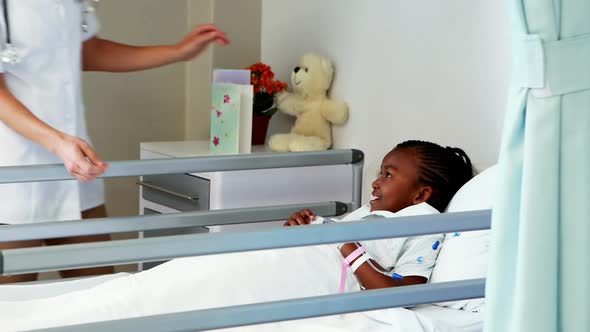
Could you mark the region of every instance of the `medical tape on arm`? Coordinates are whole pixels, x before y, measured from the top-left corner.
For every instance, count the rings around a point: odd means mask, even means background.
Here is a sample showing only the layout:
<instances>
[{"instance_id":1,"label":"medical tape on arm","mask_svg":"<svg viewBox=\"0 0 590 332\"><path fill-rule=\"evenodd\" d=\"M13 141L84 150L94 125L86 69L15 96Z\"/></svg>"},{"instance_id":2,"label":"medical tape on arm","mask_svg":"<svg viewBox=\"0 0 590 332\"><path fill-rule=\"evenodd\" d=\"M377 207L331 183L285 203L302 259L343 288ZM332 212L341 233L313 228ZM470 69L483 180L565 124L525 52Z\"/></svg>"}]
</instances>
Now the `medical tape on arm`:
<instances>
[{"instance_id":1,"label":"medical tape on arm","mask_svg":"<svg viewBox=\"0 0 590 332\"><path fill-rule=\"evenodd\" d=\"M371 268L377 272L378 272L389 277L390 276L388 272L381 269L377 267L373 264L371 260L367 261L367 262Z\"/></svg>"},{"instance_id":2,"label":"medical tape on arm","mask_svg":"<svg viewBox=\"0 0 590 332\"><path fill-rule=\"evenodd\" d=\"M360 266L372 258L365 252L364 254L355 261L351 267L351 269L352 273L356 273L356 272Z\"/></svg>"},{"instance_id":3,"label":"medical tape on arm","mask_svg":"<svg viewBox=\"0 0 590 332\"><path fill-rule=\"evenodd\" d=\"M351 267L352 272L355 273L362 264L366 262L373 270L377 272L386 276L391 277L388 271L383 271L383 270L374 265L372 261L373 259L369 254L368 252L365 252L362 257L358 258Z\"/></svg>"}]
</instances>

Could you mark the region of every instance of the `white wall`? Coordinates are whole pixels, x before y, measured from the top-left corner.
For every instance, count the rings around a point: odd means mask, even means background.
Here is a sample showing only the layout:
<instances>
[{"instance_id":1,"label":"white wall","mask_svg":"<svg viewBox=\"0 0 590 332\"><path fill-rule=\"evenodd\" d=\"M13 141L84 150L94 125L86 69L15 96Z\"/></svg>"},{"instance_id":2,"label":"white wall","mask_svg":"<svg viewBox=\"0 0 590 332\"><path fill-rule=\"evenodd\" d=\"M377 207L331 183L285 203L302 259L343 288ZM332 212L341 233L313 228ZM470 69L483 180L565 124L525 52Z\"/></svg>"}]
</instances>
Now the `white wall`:
<instances>
[{"instance_id":1,"label":"white wall","mask_svg":"<svg viewBox=\"0 0 590 332\"><path fill-rule=\"evenodd\" d=\"M261 43L261 0L214 0L214 22L225 31L231 39L231 43L228 47L214 48L214 68L226 68L243 69L256 62L260 61Z\"/></svg>"},{"instance_id":2,"label":"white wall","mask_svg":"<svg viewBox=\"0 0 590 332\"><path fill-rule=\"evenodd\" d=\"M365 189L374 176L383 155L401 141L412 139L428 140L465 149L477 166L482 167L495 163L498 151L510 70L509 29L509 17L505 1L487 0L431 0L413 1L391 0L263 0L262 41L262 60L274 67L280 79L287 80L300 55L308 51L320 52L334 60L337 74L332 91L333 97L346 100L351 108L351 117L347 126L334 130L336 148L358 147L366 153ZM273 126L281 126L285 118L275 117Z\"/></svg>"},{"instance_id":3,"label":"white wall","mask_svg":"<svg viewBox=\"0 0 590 332\"><path fill-rule=\"evenodd\" d=\"M213 22L226 32L231 41L230 45L223 47L212 47L200 57L187 65L187 96L186 131L185 140L209 140L211 93L211 72L213 68L236 69L242 69L260 60L261 0L189 0L189 22L191 26L204 23Z\"/></svg>"},{"instance_id":4,"label":"white wall","mask_svg":"<svg viewBox=\"0 0 590 332\"><path fill-rule=\"evenodd\" d=\"M196 59L187 64L185 82L186 97L185 132L185 139L190 140L194 140L207 138L210 124L209 116L209 112L211 101L210 95L211 91L210 82L212 66L213 66L214 52L213 48L209 48ZM188 25L192 27L201 24L213 22L213 0L188 0ZM162 0L162 5L165 5Z\"/></svg>"}]
</instances>

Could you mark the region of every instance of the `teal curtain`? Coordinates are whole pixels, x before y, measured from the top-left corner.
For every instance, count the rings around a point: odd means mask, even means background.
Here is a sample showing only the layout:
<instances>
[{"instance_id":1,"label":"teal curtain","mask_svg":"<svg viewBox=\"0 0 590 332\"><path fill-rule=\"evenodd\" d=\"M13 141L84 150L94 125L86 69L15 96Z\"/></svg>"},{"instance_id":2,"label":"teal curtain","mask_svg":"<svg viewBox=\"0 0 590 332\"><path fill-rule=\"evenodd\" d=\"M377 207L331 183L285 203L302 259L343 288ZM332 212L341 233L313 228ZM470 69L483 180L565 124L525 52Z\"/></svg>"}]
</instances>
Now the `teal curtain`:
<instances>
[{"instance_id":1,"label":"teal curtain","mask_svg":"<svg viewBox=\"0 0 590 332\"><path fill-rule=\"evenodd\" d=\"M493 214L489 272L486 290L486 311L485 332L590 331L590 0L511 0L513 43L513 78L500 156L500 174L498 195Z\"/></svg>"}]
</instances>

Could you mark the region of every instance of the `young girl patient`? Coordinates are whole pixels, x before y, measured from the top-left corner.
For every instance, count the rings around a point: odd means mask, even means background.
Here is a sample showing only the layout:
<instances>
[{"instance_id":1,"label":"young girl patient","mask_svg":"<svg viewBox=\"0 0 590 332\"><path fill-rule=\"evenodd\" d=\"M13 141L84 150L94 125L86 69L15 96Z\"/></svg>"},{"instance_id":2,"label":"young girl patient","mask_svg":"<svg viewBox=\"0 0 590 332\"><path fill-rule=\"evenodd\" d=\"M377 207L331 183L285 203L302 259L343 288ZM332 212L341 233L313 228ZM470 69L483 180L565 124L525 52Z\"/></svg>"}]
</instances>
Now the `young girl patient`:
<instances>
[{"instance_id":1,"label":"young girl patient","mask_svg":"<svg viewBox=\"0 0 590 332\"><path fill-rule=\"evenodd\" d=\"M27 330L210 308L332 294L342 291L351 291L426 283L437 256L442 235L420 237L347 243L339 246L328 245L226 254L176 259L144 272L108 281L91 288L46 298L23 301L2 301L2 286L0 286L0 319L3 331ZM357 210L338 222L364 219L368 222L375 218L437 213L443 211L455 192L472 177L471 162L462 150L419 141L410 141L400 144L384 157L379 177L373 184L373 198L368 205ZM287 222L287 226L328 223L333 220L314 216L312 211L304 210L293 215ZM349 268L343 268L343 258L348 262ZM23 291L32 286L5 286L10 287L22 287Z\"/></svg>"},{"instance_id":2,"label":"young girl patient","mask_svg":"<svg viewBox=\"0 0 590 332\"><path fill-rule=\"evenodd\" d=\"M372 201L349 215L342 221L388 217L418 215L442 212L460 187L473 177L473 172L470 160L463 150L456 148L444 148L434 143L419 141L408 141L400 144L383 158L378 178L373 183ZM367 289L373 289L426 283L434 266L442 239L442 234L409 238L400 238L367 242L362 245L358 243L347 243L339 248L343 257L351 257L350 266L362 286ZM331 223L333 219L318 218L309 210L303 210L290 217L284 226L292 226L321 223ZM356 251L364 254L349 256Z\"/></svg>"}]
</instances>

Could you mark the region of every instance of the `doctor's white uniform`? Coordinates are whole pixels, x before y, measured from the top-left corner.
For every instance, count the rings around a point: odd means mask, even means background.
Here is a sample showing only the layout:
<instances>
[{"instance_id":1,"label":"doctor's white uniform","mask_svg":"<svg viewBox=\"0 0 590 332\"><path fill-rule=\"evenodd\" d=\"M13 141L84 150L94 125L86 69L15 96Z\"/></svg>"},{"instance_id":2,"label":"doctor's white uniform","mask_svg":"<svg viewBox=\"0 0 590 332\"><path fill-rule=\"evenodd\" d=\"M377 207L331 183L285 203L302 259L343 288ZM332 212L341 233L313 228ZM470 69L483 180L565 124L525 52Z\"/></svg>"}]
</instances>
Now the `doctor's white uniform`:
<instances>
[{"instance_id":1,"label":"doctor's white uniform","mask_svg":"<svg viewBox=\"0 0 590 332\"><path fill-rule=\"evenodd\" d=\"M97 19L93 13L83 14L84 3L77 0L8 0L8 13L12 43L21 59L20 63L14 65L0 63L0 69L12 94L34 114L43 121L57 130L90 142L86 127L81 88L81 43L96 34L99 27ZM104 204L104 184L101 180L88 183L69 181L0 185L0 224L17 224L61 220L80 219L82 211ZM61 159L41 146L28 140L0 121L0 166L13 166L64 163ZM0 27L2 34L1 48L6 48L6 23L2 16ZM81 29L84 22L89 26L86 32Z\"/></svg>"}]
</instances>

